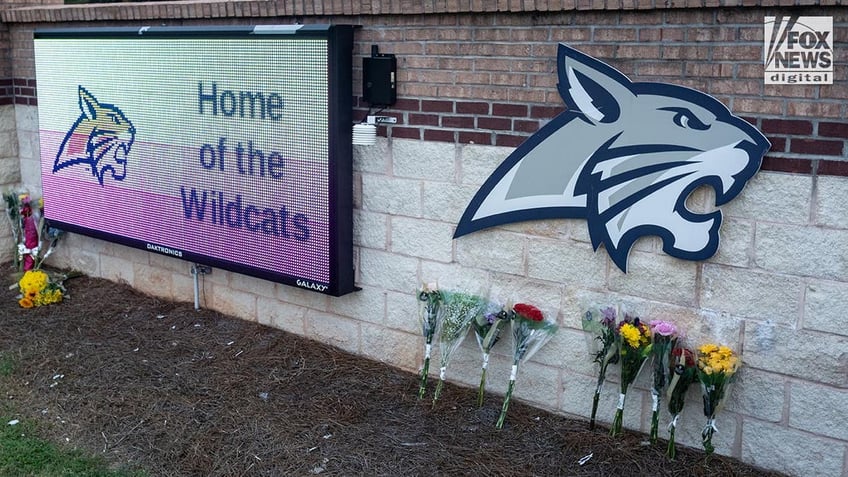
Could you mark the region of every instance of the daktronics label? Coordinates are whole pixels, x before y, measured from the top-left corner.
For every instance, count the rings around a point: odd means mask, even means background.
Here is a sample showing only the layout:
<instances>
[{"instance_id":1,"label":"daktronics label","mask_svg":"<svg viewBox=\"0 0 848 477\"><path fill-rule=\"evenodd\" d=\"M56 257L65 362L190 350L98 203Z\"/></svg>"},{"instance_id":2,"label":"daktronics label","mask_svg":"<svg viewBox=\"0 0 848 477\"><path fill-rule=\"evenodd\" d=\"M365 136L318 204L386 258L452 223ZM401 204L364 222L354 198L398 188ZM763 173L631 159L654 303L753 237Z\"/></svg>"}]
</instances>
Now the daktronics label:
<instances>
[{"instance_id":1,"label":"daktronics label","mask_svg":"<svg viewBox=\"0 0 848 477\"><path fill-rule=\"evenodd\" d=\"M764 80L766 84L833 84L833 17L802 17L766 17L764 22L765 60Z\"/></svg>"},{"instance_id":2,"label":"daktronics label","mask_svg":"<svg viewBox=\"0 0 848 477\"><path fill-rule=\"evenodd\" d=\"M47 218L58 227L166 255L334 295L353 292L351 99L352 26L297 25L274 27L253 27L39 30L34 33L42 179Z\"/></svg>"}]
</instances>

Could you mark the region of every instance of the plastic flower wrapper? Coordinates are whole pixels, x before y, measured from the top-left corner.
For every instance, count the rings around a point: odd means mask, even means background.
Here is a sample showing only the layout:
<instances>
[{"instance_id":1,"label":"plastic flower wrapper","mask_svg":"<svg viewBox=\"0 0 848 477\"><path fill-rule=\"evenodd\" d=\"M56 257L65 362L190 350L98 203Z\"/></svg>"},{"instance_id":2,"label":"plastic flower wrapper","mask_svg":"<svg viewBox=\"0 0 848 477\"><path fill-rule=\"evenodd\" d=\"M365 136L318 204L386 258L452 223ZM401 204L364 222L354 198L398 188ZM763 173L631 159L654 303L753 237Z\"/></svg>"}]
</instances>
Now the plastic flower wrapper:
<instances>
[{"instance_id":1,"label":"plastic flower wrapper","mask_svg":"<svg viewBox=\"0 0 848 477\"><path fill-rule=\"evenodd\" d=\"M6 208L7 217L10 222L14 241L13 264L15 270L21 271L21 258L18 251L18 244L22 243L23 231L23 226L21 218L21 209L22 197L28 197L24 194L14 193L10 192L3 195Z\"/></svg>"},{"instance_id":2,"label":"plastic flower wrapper","mask_svg":"<svg viewBox=\"0 0 848 477\"><path fill-rule=\"evenodd\" d=\"M433 337L436 335L439 323L439 310L442 299L441 294L436 283L427 283L422 286L417 295L418 303L418 313L423 335L425 339L425 349L424 362L420 382L418 397L420 400L425 395L428 377L431 354Z\"/></svg>"},{"instance_id":3,"label":"plastic flower wrapper","mask_svg":"<svg viewBox=\"0 0 848 477\"><path fill-rule=\"evenodd\" d=\"M704 448L708 455L715 451L712 442L712 437L718 430L715 425L715 417L722 408L726 399L730 392L730 387L735 378L740 362L737 356L729 347L708 343L698 348L698 378L701 384L704 409L704 415L708 418L702 433L702 440Z\"/></svg>"},{"instance_id":4,"label":"plastic flower wrapper","mask_svg":"<svg viewBox=\"0 0 848 477\"><path fill-rule=\"evenodd\" d=\"M675 433L679 417L685 405L685 397L690 385L698 380L695 354L688 348L680 345L680 339L672 349L669 365L672 373L667 386L666 394L668 402L668 410L671 416L671 420L668 426L669 438L666 454L668 458L672 459L676 458Z\"/></svg>"},{"instance_id":5,"label":"plastic flower wrapper","mask_svg":"<svg viewBox=\"0 0 848 477\"><path fill-rule=\"evenodd\" d=\"M518 303L513 306L510 315L510 323L513 336L513 364L511 370L510 379L500 415L496 424L496 429L502 429L514 388L519 364L530 359L539 349L551 339L558 327L554 322L544 319L544 315L537 307L528 304Z\"/></svg>"},{"instance_id":6,"label":"plastic flower wrapper","mask_svg":"<svg viewBox=\"0 0 848 477\"><path fill-rule=\"evenodd\" d=\"M619 357L616 342L616 322L617 310L612 307L605 307L598 312L586 311L582 321L583 330L590 333L592 337L590 352L593 357L593 361L599 365L599 370L597 384L593 398L589 424L589 430L594 429L597 409L602 386L605 381L606 372L609 365L618 363Z\"/></svg>"},{"instance_id":7,"label":"plastic flower wrapper","mask_svg":"<svg viewBox=\"0 0 848 477\"><path fill-rule=\"evenodd\" d=\"M638 317L633 318L625 314L624 320L620 322L617 328L616 342L619 350L621 373L620 395L615 415L610 432L611 437L621 434L623 422L623 411L628 388L636 379L652 349L650 330Z\"/></svg>"},{"instance_id":8,"label":"plastic flower wrapper","mask_svg":"<svg viewBox=\"0 0 848 477\"><path fill-rule=\"evenodd\" d=\"M40 269L43 263L53 252L61 237L64 233L64 231L50 226L44 215L44 201L43 198L38 201L38 223L37 227L38 233L38 252L35 258L34 269Z\"/></svg>"},{"instance_id":9,"label":"plastic flower wrapper","mask_svg":"<svg viewBox=\"0 0 848 477\"><path fill-rule=\"evenodd\" d=\"M483 403L490 352L493 347L499 340L503 329L509 321L508 313L503 305L493 302L489 302L482 312L477 315L471 323L479 346L482 354L481 378L478 390L477 401L478 407L482 407Z\"/></svg>"},{"instance_id":10,"label":"plastic flower wrapper","mask_svg":"<svg viewBox=\"0 0 848 477\"><path fill-rule=\"evenodd\" d=\"M670 381L673 369L670 365L671 353L679 337L678 328L672 323L661 320L651 320L650 327L652 338L652 386L651 390L652 400L652 412L650 432L650 443L655 444L658 438L659 412L661 397L664 389Z\"/></svg>"},{"instance_id":11,"label":"plastic flower wrapper","mask_svg":"<svg viewBox=\"0 0 848 477\"><path fill-rule=\"evenodd\" d=\"M433 399L434 406L439 398L445 382L447 367L452 354L461 344L467 334L471 323L482 310L486 302L478 296L467 292L451 291L442 291L442 301L439 311L440 330L439 335L440 361L440 376Z\"/></svg>"}]
</instances>

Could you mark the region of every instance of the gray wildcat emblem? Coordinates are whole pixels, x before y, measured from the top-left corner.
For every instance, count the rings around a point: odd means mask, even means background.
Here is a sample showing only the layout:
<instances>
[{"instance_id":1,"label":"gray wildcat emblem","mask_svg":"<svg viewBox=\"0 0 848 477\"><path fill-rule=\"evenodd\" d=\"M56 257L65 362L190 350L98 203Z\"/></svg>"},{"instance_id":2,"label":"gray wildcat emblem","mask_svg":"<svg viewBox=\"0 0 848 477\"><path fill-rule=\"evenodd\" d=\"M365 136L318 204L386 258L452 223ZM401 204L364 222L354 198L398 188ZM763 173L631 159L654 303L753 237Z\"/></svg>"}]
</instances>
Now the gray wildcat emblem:
<instances>
[{"instance_id":1,"label":"gray wildcat emblem","mask_svg":"<svg viewBox=\"0 0 848 477\"><path fill-rule=\"evenodd\" d=\"M716 206L734 199L758 169L770 143L754 126L734 115L718 100L702 92L671 84L633 82L610 66L560 43L558 53L559 92L568 108L520 145L488 178L466 209L456 228L455 238L485 228L520 221L553 218L586 218L594 249L603 244L614 263L626 273L628 252L638 238L652 234L662 238L664 252L680 259L703 260L712 256L718 249L721 212L695 213L685 207L686 198L700 185L709 185L716 191Z\"/></svg>"}]
</instances>

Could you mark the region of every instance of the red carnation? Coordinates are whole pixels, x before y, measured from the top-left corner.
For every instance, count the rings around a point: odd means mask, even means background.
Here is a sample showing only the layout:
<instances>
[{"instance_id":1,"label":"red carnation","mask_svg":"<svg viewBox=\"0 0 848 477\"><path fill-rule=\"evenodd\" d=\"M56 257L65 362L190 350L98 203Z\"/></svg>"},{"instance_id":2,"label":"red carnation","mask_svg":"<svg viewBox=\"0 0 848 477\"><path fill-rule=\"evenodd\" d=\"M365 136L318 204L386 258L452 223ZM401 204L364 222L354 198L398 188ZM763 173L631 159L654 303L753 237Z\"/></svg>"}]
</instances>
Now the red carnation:
<instances>
[{"instance_id":1,"label":"red carnation","mask_svg":"<svg viewBox=\"0 0 848 477\"><path fill-rule=\"evenodd\" d=\"M513 309L515 313L527 319L534 321L543 321L544 319L543 313L536 307L532 305L520 303L515 305L514 305Z\"/></svg>"}]
</instances>

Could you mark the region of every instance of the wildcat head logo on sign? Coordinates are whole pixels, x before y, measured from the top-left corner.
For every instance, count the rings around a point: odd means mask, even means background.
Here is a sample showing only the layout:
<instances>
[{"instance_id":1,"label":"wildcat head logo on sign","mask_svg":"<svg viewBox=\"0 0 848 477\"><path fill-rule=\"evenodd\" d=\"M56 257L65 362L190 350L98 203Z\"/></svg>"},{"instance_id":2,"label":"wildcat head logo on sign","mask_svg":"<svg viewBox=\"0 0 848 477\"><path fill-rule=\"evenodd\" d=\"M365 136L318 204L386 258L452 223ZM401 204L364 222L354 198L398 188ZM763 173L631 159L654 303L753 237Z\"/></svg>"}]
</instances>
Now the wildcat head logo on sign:
<instances>
[{"instance_id":1,"label":"wildcat head logo on sign","mask_svg":"<svg viewBox=\"0 0 848 477\"><path fill-rule=\"evenodd\" d=\"M102 186L108 172L115 181L123 181L126 176L127 159L135 137L135 128L119 108L111 104L101 103L84 87L78 86L78 98L80 115L66 134L54 161L53 174L69 166L82 165L86 167Z\"/></svg>"},{"instance_id":2,"label":"wildcat head logo on sign","mask_svg":"<svg viewBox=\"0 0 848 477\"><path fill-rule=\"evenodd\" d=\"M764 79L766 84L833 84L833 17L802 17L765 17L764 27L765 55Z\"/></svg>"},{"instance_id":3,"label":"wildcat head logo on sign","mask_svg":"<svg viewBox=\"0 0 848 477\"><path fill-rule=\"evenodd\" d=\"M771 143L751 124L735 116L718 100L702 92L671 84L633 82L610 66L560 43L558 53L559 92L568 108L520 145L488 178L469 204L457 226L455 237L493 226L528 220L556 218L586 218L593 248L603 245L614 263L626 273L628 252L639 237L653 235L661 237L665 253L685 260L705 260L718 251L721 211L698 213L686 208L686 199L698 186L707 185L715 189L716 205L724 204L737 196L750 178L756 173Z\"/></svg>"}]
</instances>

